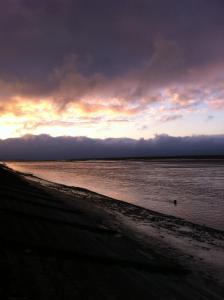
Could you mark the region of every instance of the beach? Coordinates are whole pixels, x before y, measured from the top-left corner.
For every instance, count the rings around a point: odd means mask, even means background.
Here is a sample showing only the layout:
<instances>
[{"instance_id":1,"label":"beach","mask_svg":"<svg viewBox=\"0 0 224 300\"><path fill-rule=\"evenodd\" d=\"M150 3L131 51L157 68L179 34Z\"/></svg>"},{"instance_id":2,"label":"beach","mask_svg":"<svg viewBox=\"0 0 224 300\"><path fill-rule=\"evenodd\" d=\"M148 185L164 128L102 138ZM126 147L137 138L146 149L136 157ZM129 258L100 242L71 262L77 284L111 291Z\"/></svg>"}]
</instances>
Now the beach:
<instances>
[{"instance_id":1,"label":"beach","mask_svg":"<svg viewBox=\"0 0 224 300\"><path fill-rule=\"evenodd\" d=\"M199 225L171 216L156 212L98 194L82 188L71 187L46 181L34 176L17 172L2 164L0 168L1 225L0 229L1 249L0 264L1 280L0 291L1 299L183 299L223 299L224 295L223 285L224 257L224 235L222 231Z\"/></svg>"}]
</instances>

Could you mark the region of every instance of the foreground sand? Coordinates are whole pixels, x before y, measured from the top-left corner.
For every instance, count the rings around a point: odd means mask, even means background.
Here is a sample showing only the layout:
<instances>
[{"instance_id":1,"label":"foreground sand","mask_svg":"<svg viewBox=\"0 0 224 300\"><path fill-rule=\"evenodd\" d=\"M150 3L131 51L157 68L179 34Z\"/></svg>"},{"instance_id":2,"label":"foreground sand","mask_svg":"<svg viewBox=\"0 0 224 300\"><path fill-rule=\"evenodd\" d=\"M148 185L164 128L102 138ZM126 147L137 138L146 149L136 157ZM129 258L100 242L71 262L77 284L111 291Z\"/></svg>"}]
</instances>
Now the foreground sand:
<instances>
[{"instance_id":1,"label":"foreground sand","mask_svg":"<svg viewBox=\"0 0 224 300\"><path fill-rule=\"evenodd\" d=\"M73 188L47 182L31 176L12 171L4 166L0 166L0 173L0 223L0 240L1 244L0 261L0 299L138 299L223 299L222 279L224 258L223 254L224 238L223 232L203 227L172 217L166 216L119 201L102 196L83 189Z\"/></svg>"}]
</instances>

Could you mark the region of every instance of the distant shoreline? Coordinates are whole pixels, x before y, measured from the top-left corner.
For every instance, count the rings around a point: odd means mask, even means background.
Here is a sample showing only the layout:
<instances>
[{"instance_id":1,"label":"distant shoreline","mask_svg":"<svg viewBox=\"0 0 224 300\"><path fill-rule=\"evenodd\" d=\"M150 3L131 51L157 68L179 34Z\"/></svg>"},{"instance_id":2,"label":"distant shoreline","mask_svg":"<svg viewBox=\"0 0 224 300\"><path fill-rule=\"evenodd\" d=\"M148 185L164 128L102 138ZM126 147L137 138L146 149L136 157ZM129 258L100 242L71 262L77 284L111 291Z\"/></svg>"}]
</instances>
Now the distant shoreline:
<instances>
[{"instance_id":1,"label":"distant shoreline","mask_svg":"<svg viewBox=\"0 0 224 300\"><path fill-rule=\"evenodd\" d=\"M224 160L224 155L188 155L186 156L148 156L128 157L108 157L102 158L104 157L96 158L78 158L51 160L47 159L37 160L27 160L23 159L23 160L19 159L11 160L2 160L2 162L28 162L53 161L62 161L66 162L81 161L123 161L144 160L151 160L149 161L158 160L165 160L163 161L169 160L167 161L176 160L194 160L192 161L198 160L202 161L203 160L212 160L210 161L219 160Z\"/></svg>"}]
</instances>

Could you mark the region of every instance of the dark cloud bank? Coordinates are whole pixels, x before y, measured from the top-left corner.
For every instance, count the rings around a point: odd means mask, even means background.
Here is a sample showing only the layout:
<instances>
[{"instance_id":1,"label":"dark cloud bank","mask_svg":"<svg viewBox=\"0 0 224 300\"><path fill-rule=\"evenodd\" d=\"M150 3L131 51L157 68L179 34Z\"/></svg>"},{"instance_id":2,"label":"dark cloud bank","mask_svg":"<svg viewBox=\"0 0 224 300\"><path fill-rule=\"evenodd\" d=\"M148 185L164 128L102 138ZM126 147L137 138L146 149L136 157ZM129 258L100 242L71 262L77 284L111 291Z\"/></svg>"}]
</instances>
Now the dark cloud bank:
<instances>
[{"instance_id":1,"label":"dark cloud bank","mask_svg":"<svg viewBox=\"0 0 224 300\"><path fill-rule=\"evenodd\" d=\"M166 135L159 135L152 139L145 140L143 139L137 140L124 138L114 139L110 138L106 139L92 139L85 137L53 137L46 135L35 136L31 135L20 138L13 138L4 140L0 140L0 160L45 160L95 158L99 158L149 156L204 155L224 155L224 135L199 136L185 137L174 137Z\"/></svg>"},{"instance_id":2,"label":"dark cloud bank","mask_svg":"<svg viewBox=\"0 0 224 300\"><path fill-rule=\"evenodd\" d=\"M69 103L82 102L85 97L103 98L106 102L108 98L118 98L126 104L130 103L135 106L138 104L143 111L146 105L155 101L159 97L157 89L182 83L195 84L195 76L201 85L209 85L208 75L213 69L217 73L217 66L222 69L218 79L223 81L224 17L223 19L224 2L220 0L131 0L127 1L83 0L2 0L0 14L0 40L1 44L0 55L0 110L5 111L11 109L5 106L13 100L15 96L25 97L37 102L42 98L49 98L62 109ZM216 87L219 93L224 92L220 85ZM199 98L200 92L193 94ZM186 91L183 96L186 102Z\"/></svg>"}]
</instances>

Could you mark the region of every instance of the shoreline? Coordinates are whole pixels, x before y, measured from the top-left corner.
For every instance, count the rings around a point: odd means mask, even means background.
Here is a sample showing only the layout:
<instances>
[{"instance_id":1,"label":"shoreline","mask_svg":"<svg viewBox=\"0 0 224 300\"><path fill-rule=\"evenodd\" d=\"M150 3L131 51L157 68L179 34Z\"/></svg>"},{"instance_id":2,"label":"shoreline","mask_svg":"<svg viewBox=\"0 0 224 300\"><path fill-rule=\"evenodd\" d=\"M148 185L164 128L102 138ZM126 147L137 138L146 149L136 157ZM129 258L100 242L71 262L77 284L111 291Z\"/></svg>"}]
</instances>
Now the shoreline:
<instances>
[{"instance_id":1,"label":"shoreline","mask_svg":"<svg viewBox=\"0 0 224 300\"><path fill-rule=\"evenodd\" d=\"M201 231L205 230L214 234L224 234L223 230L196 223L192 222L176 216L167 214L153 210L122 200L111 197L91 190L86 188L67 185L58 183L41 178L30 173L26 173L14 170L10 168L13 171L23 176L29 180L37 182L43 186L58 189L64 189L64 192L73 192L73 194L79 194L80 192L86 194L87 196L100 199L104 201L110 201L116 203L117 205L130 207L131 210L138 210L147 213L153 217L157 217L169 219L171 221L179 223L181 225L185 225L191 227L196 227Z\"/></svg>"},{"instance_id":2,"label":"shoreline","mask_svg":"<svg viewBox=\"0 0 224 300\"><path fill-rule=\"evenodd\" d=\"M104 215L108 214L109 220L116 219L116 227L121 228L133 238L146 245L148 237L150 239L150 244L155 237L155 246L163 256L168 251L171 259L175 258L177 261L177 255L180 259L180 263L189 267L188 262L182 260L182 256L188 256L190 259L194 259L201 264L204 259L206 264L208 251L210 256L214 246L221 247L221 258L219 263L215 267L209 276L213 276L216 271L216 267L221 266L220 267L220 275L214 280L217 280L224 284L224 280L222 274L224 267L224 231L198 224L170 215L168 215L158 212L130 203L109 197L84 188L69 186L48 181L40 178L33 175L20 173L29 180L33 180L43 186L66 194L73 197L82 196L82 201L91 206L92 211L94 206L96 210L102 210L102 214ZM189 247L189 243L193 243L192 249L188 249L189 253L183 253L183 247L186 252L186 246ZM177 241L166 241L166 235L173 239L176 239ZM201 253L195 253L194 248L200 249ZM182 240L183 245L178 245L179 240ZM163 244L168 244L166 249ZM208 245L212 246L210 249ZM220 266L220 262L223 262Z\"/></svg>"},{"instance_id":3,"label":"shoreline","mask_svg":"<svg viewBox=\"0 0 224 300\"><path fill-rule=\"evenodd\" d=\"M209 161L203 162L201 166L199 161L195 161L188 164L179 159L179 164L175 159L174 163L160 161L153 163L146 164L141 161L136 161L131 163L121 162L117 163L112 161L100 163L96 161L92 163L87 162L86 164L82 162L75 163L61 162L24 163L6 163L9 167L21 172L30 173L43 179L70 186L82 187L109 197L123 201L167 215L174 216L181 219L204 226L224 231L224 225L222 211L222 181L224 164L220 161ZM168 173L176 179L176 183L171 177L165 178ZM155 177L154 170L159 178ZM213 180L215 175L218 180ZM96 171L100 168L100 172Z\"/></svg>"},{"instance_id":4,"label":"shoreline","mask_svg":"<svg viewBox=\"0 0 224 300\"><path fill-rule=\"evenodd\" d=\"M0 167L20 178L24 183L29 185L30 189L37 189L42 192L47 194L51 200L51 204L60 204L61 214L64 209L64 216L60 219L61 224L71 222L70 226L79 219L83 226L79 224L79 228L86 229L87 236L82 238L88 240L90 237L87 233L91 226L93 232L97 232L102 234L111 235L117 247L116 254L121 256L120 260L125 264L122 252L123 250L131 258L140 258L141 263L135 261L135 266L144 268L149 263L144 260L151 261L151 270L159 270L163 277L167 270L173 270L173 274L188 274L184 280L183 294L186 293L186 284L191 283L188 291L189 297L183 299L192 299L194 293L196 288L200 290L202 294L208 294L198 299L221 299L222 293L221 284L223 284L222 274L224 267L223 263L224 236L224 232L203 226L194 224L176 217L168 216L142 208L132 204L110 198L90 191L85 189L70 187L45 181L29 174L20 173L20 172L1 166ZM74 212L74 217L67 220L66 210L68 213L79 211L78 218ZM41 199L35 203L36 208L40 204L48 209L46 203ZM177 292L171 284L173 292L165 299L171 299ZM126 268L134 265L129 260L126 261ZM158 290L158 296L154 299L162 299L162 292ZM130 242L136 245L132 248L128 248L126 244ZM101 245L92 247L96 252L103 246ZM81 255L78 259L86 261L89 259L87 255L82 258ZM30 204L33 200L24 197L25 202ZM108 242L108 237L103 241L104 247ZM36 211L32 209L32 216L35 218ZM166 284L160 277L160 284ZM210 282L209 289L206 285L207 280ZM111 252L111 244L109 248L106 252ZM116 265L116 258L111 262ZM163 279L172 281L172 276L167 279ZM134 256L129 254L134 250ZM92 299L98 299L94 295ZM132 280L136 279L134 274ZM139 253L143 253L143 258ZM154 279L158 282L158 277ZM104 299L114 299L109 297ZM22 213L27 217L26 213ZM145 291L146 295L149 291Z\"/></svg>"}]
</instances>

